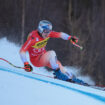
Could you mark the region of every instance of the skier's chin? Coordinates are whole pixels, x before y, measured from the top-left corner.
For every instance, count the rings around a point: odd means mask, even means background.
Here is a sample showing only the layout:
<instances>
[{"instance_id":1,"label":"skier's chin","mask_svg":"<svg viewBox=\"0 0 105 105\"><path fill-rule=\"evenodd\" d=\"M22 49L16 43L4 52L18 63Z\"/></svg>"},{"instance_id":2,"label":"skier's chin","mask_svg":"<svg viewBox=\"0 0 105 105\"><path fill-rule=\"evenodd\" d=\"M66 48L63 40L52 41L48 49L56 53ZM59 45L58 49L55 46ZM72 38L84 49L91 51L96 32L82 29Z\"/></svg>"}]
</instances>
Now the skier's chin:
<instances>
[{"instance_id":1,"label":"skier's chin","mask_svg":"<svg viewBox=\"0 0 105 105\"><path fill-rule=\"evenodd\" d=\"M44 39L48 37L48 34L45 34L41 36L44 38Z\"/></svg>"}]
</instances>

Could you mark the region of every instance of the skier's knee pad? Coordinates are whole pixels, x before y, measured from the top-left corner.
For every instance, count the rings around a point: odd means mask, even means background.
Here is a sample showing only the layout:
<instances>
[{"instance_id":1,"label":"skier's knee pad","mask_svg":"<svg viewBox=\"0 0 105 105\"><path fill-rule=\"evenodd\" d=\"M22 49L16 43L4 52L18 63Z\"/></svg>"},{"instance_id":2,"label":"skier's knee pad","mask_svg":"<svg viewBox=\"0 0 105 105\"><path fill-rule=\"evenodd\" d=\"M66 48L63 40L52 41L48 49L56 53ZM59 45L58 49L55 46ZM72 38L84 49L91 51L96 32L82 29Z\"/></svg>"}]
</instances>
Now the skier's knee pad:
<instances>
[{"instance_id":1,"label":"skier's knee pad","mask_svg":"<svg viewBox=\"0 0 105 105\"><path fill-rule=\"evenodd\" d=\"M60 67L59 66L57 63L57 60L55 51L51 50L53 51L49 51L50 58L49 56L49 58L50 64L52 68L52 69L56 69Z\"/></svg>"},{"instance_id":2,"label":"skier's knee pad","mask_svg":"<svg viewBox=\"0 0 105 105\"><path fill-rule=\"evenodd\" d=\"M56 55L55 51L51 50L50 52L49 50L50 59L56 57Z\"/></svg>"}]
</instances>

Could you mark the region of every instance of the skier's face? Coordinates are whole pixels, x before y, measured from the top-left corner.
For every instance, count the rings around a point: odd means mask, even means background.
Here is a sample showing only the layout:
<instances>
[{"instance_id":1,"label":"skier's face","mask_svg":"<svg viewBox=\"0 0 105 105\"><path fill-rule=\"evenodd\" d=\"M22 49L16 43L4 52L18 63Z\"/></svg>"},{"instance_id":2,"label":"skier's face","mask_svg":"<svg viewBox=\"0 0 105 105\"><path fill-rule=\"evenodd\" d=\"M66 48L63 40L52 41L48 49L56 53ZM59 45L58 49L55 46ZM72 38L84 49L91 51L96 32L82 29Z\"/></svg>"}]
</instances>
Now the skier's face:
<instances>
[{"instance_id":1,"label":"skier's face","mask_svg":"<svg viewBox=\"0 0 105 105\"><path fill-rule=\"evenodd\" d=\"M51 30L44 30L42 34L43 39L44 38L48 37L49 33L50 35Z\"/></svg>"}]
</instances>

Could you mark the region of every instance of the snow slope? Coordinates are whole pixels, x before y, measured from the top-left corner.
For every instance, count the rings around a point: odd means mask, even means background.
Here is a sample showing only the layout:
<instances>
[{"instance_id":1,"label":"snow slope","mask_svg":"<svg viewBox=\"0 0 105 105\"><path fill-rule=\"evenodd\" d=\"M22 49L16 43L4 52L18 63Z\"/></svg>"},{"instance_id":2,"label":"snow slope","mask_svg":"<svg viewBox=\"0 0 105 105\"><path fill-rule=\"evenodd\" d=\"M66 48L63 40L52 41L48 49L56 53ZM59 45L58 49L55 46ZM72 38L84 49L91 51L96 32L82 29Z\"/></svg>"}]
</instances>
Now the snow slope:
<instances>
[{"instance_id":1,"label":"snow slope","mask_svg":"<svg viewBox=\"0 0 105 105\"><path fill-rule=\"evenodd\" d=\"M28 73L21 69L17 69L13 67L10 66L10 65L3 61L0 61L0 105L94 105L105 105L105 91L103 91L99 90L84 86L76 85L78 84L68 83L64 81L54 79L30 73ZM7 40L6 39L2 39L1 41L0 39L0 57L4 58L15 64L19 66L24 66L19 58L19 53L18 53L20 48L19 46L15 46L13 43L7 42ZM47 72L44 68L34 68L34 72L42 73L43 74L52 76L52 73ZM88 77L87 79L89 81L90 81ZM91 83L93 83L92 80Z\"/></svg>"}]
</instances>

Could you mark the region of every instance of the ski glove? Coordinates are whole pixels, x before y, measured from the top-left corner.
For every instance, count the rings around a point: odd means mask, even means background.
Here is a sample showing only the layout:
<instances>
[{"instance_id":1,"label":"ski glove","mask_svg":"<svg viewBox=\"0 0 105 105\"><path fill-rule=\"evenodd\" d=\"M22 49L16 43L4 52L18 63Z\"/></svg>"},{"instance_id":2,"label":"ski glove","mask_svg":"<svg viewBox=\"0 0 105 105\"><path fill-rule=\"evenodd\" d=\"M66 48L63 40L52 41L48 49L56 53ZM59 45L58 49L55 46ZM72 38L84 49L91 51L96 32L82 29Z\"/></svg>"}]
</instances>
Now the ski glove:
<instances>
[{"instance_id":1,"label":"ski glove","mask_svg":"<svg viewBox=\"0 0 105 105\"><path fill-rule=\"evenodd\" d=\"M78 38L75 36L71 36L69 40L70 40L72 44L74 44L78 42Z\"/></svg>"},{"instance_id":2,"label":"ski glove","mask_svg":"<svg viewBox=\"0 0 105 105\"><path fill-rule=\"evenodd\" d=\"M26 72L31 72L33 69L31 65L27 62L24 63L24 68Z\"/></svg>"}]
</instances>

